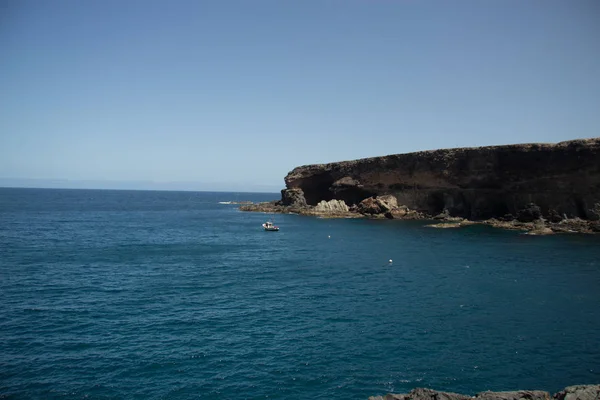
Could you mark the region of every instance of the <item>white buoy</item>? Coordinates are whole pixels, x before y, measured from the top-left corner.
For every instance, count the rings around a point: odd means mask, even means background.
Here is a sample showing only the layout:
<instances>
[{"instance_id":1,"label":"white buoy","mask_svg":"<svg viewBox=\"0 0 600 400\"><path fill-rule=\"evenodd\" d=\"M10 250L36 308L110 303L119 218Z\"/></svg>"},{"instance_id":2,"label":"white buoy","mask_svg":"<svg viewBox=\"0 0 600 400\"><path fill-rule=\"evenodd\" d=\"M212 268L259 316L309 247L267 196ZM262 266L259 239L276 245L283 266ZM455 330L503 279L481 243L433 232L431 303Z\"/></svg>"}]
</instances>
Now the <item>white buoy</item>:
<instances>
[{"instance_id":1,"label":"white buoy","mask_svg":"<svg viewBox=\"0 0 600 400\"><path fill-rule=\"evenodd\" d=\"M328 238L331 238L330 234L329 236L328 234Z\"/></svg>"},{"instance_id":2,"label":"white buoy","mask_svg":"<svg viewBox=\"0 0 600 400\"><path fill-rule=\"evenodd\" d=\"M391 259L389 259L389 263L392 263L394 261Z\"/></svg>"}]
</instances>

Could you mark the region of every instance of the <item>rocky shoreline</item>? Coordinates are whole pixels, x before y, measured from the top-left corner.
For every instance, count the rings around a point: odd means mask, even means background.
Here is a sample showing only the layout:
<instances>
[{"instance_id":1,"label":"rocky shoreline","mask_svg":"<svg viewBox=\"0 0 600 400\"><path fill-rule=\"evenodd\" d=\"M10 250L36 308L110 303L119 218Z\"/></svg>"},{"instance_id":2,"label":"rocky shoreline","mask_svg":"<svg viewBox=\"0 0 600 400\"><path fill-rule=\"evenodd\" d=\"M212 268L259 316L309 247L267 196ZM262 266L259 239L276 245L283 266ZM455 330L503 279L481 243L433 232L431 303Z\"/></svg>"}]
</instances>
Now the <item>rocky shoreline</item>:
<instances>
[{"instance_id":1,"label":"rocky shoreline","mask_svg":"<svg viewBox=\"0 0 600 400\"><path fill-rule=\"evenodd\" d=\"M391 195L367 197L358 204L349 206L342 200L321 201L315 206L308 205L304 199L302 189L283 189L282 194L282 200L260 203L240 205L240 210L254 212L307 215L322 218L357 218L411 220L420 220L427 221L427 227L440 229L459 228L476 224L492 226L497 228L521 231L530 235L545 235L557 233L583 233L587 234L600 233L600 220L585 220L578 218L568 218L556 215L551 219L543 217L538 206L531 204L518 212L517 216L507 215L502 218L491 218L483 220L471 220L459 217L453 217L446 210L438 215L431 215L425 212L410 209L406 206L398 204L397 199ZM596 204L593 211L600 216L600 204Z\"/></svg>"},{"instance_id":2,"label":"rocky shoreline","mask_svg":"<svg viewBox=\"0 0 600 400\"><path fill-rule=\"evenodd\" d=\"M483 400L581 400L600 400L600 385L577 385L570 386L552 395L549 392L536 390L525 390L501 392L493 392L489 391L477 393L474 397L462 394L444 392L423 388L418 388L413 390L407 394L388 394L384 396L371 396L368 400L470 400L474 399Z\"/></svg>"}]
</instances>

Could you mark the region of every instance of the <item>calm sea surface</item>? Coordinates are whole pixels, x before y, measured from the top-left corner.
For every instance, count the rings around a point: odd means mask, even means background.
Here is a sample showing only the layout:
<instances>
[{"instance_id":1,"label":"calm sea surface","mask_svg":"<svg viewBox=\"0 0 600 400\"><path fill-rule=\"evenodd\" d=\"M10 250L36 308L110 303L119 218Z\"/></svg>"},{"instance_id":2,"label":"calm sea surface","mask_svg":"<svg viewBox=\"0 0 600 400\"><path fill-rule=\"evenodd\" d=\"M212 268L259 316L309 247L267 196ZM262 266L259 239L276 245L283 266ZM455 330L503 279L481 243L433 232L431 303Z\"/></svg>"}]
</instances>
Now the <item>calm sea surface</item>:
<instances>
[{"instance_id":1,"label":"calm sea surface","mask_svg":"<svg viewBox=\"0 0 600 400\"><path fill-rule=\"evenodd\" d=\"M239 212L237 206L218 202L275 199L277 194L14 189L0 189L0 398L259 399L365 399L369 396L424 387L474 394L479 391L527 388L553 391L571 384L600 383L600 236L564 236L533 237L486 227L440 230L423 227L423 222L318 219L293 215L275 215L274 222L282 228L278 233L262 231L265 214Z\"/></svg>"}]
</instances>

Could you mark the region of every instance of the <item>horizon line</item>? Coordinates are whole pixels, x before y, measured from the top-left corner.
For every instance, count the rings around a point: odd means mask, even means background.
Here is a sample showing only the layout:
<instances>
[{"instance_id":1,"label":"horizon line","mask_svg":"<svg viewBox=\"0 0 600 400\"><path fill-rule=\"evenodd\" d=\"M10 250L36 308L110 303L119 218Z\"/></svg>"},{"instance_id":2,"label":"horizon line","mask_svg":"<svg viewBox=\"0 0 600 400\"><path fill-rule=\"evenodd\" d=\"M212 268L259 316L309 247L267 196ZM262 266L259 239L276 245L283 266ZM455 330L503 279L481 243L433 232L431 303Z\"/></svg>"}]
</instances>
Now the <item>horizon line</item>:
<instances>
[{"instance_id":1,"label":"horizon line","mask_svg":"<svg viewBox=\"0 0 600 400\"><path fill-rule=\"evenodd\" d=\"M261 194L277 194L280 192L247 191L249 190L209 190L187 189L159 189L161 188L154 189L132 188L92 188L82 187L78 188L68 187L49 187L27 186L6 186L0 185L0 189L14 189L37 190L76 190L99 191L138 191L157 192L157 191L164 192L185 192L208 193L238 193Z\"/></svg>"}]
</instances>

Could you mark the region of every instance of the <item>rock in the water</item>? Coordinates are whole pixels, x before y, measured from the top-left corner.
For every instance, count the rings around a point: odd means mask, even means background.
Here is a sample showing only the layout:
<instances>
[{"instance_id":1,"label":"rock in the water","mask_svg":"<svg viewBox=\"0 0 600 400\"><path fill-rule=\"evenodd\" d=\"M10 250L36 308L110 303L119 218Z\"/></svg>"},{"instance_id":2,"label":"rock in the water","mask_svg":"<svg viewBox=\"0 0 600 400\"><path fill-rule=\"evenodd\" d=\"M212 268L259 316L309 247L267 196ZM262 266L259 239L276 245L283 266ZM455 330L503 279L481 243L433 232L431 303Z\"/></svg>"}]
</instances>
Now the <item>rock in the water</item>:
<instances>
[{"instance_id":1,"label":"rock in the water","mask_svg":"<svg viewBox=\"0 0 600 400\"><path fill-rule=\"evenodd\" d=\"M537 227L527 232L528 235L539 235L537 236L545 235L549 235L554 234L554 231L550 228L543 226L541 227Z\"/></svg>"},{"instance_id":2,"label":"rock in the water","mask_svg":"<svg viewBox=\"0 0 600 400\"><path fill-rule=\"evenodd\" d=\"M366 199L365 199L358 204L358 208L357 209L359 213L372 215L379 214L381 213L381 209L375 198L376 197L370 197Z\"/></svg>"},{"instance_id":3,"label":"rock in the water","mask_svg":"<svg viewBox=\"0 0 600 400\"><path fill-rule=\"evenodd\" d=\"M459 228L463 226L460 222L446 222L444 223L431 224L425 226L427 227L436 228L440 229Z\"/></svg>"},{"instance_id":4,"label":"rock in the water","mask_svg":"<svg viewBox=\"0 0 600 400\"><path fill-rule=\"evenodd\" d=\"M362 214L372 215L385 214L393 211L398 208L397 200L394 196L390 195L384 195L382 196L376 196L367 198L361 201L358 205L357 211Z\"/></svg>"},{"instance_id":5,"label":"rock in the water","mask_svg":"<svg viewBox=\"0 0 600 400\"><path fill-rule=\"evenodd\" d=\"M559 392L552 397L556 400L600 400L600 385L577 385L573 386L570 386Z\"/></svg>"}]
</instances>

